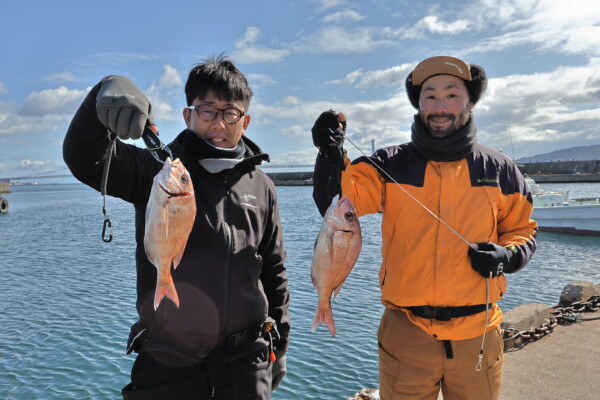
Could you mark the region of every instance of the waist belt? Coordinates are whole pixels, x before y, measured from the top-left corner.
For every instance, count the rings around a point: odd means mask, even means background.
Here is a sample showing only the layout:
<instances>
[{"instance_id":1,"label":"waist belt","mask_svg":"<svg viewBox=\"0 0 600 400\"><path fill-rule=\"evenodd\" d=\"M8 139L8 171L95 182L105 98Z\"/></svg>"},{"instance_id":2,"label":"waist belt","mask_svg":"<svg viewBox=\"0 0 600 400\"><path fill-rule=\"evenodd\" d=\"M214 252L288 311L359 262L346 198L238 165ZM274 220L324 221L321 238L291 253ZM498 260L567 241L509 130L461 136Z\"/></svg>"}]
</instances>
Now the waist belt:
<instances>
[{"instance_id":1,"label":"waist belt","mask_svg":"<svg viewBox=\"0 0 600 400\"><path fill-rule=\"evenodd\" d=\"M440 307L422 306L404 307L411 311L415 316L428 319L433 319L439 321L449 321L454 318L463 317L480 313L486 310L486 304L478 304L480 305L475 305L452 307ZM490 303L487 307L491 307L494 303Z\"/></svg>"}]
</instances>

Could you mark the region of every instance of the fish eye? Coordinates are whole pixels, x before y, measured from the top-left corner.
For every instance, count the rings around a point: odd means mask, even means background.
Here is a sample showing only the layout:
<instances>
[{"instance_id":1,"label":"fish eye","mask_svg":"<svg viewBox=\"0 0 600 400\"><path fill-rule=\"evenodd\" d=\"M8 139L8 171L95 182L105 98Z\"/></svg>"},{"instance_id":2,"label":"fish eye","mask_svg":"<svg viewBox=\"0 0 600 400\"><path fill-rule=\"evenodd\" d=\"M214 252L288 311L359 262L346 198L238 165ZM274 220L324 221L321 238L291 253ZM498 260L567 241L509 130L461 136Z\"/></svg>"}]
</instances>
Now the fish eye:
<instances>
[{"instance_id":1,"label":"fish eye","mask_svg":"<svg viewBox=\"0 0 600 400\"><path fill-rule=\"evenodd\" d=\"M344 214L344 219L349 222L352 222L354 218L354 214L352 212L348 211Z\"/></svg>"},{"instance_id":2,"label":"fish eye","mask_svg":"<svg viewBox=\"0 0 600 400\"><path fill-rule=\"evenodd\" d=\"M183 175L182 175L180 179L182 183L186 184L187 182L188 184L188 180L187 176Z\"/></svg>"}]
</instances>

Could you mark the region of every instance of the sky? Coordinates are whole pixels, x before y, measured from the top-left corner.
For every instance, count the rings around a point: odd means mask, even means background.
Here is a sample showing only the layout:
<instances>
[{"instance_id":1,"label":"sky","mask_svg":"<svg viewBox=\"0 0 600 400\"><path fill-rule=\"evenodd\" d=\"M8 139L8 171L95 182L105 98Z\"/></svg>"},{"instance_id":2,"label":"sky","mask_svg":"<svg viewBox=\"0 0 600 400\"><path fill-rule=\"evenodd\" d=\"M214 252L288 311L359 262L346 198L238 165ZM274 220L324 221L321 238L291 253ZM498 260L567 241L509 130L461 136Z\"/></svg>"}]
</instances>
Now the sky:
<instances>
[{"instance_id":1,"label":"sky","mask_svg":"<svg viewBox=\"0 0 600 400\"><path fill-rule=\"evenodd\" d=\"M405 78L420 60L437 55L455 56L484 67L489 79L488 89L473 111L478 131L478 142L501 151L516 159L570 147L600 144L600 2L596 0L474 0L467 1L355 0L158 1L154 0L53 1L35 0L24 2L0 0L0 178L69 173L62 158L62 140L73 116L89 90L107 74L125 75L134 81L151 101L154 118L163 141L169 142L185 127L181 110L186 106L183 88L190 68L207 57L225 52L246 75L255 94L248 111L252 120L245 134L271 156L271 165L313 165L317 150L312 143L310 129L321 112L330 109L346 113L348 120L347 137L363 152L408 141L415 110L408 101L404 87ZM351 159L362 154L349 141L345 144ZM130 142L143 148L142 140Z\"/></svg>"}]
</instances>

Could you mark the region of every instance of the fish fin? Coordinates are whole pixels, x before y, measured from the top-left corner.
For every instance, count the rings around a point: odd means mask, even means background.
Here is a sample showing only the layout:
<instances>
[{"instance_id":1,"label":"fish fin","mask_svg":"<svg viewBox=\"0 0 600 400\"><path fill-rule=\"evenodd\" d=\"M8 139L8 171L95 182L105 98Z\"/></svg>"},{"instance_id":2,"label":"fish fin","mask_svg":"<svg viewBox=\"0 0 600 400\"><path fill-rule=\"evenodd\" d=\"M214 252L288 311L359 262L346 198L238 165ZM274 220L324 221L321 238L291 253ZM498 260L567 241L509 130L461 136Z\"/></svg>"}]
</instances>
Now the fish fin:
<instances>
[{"instance_id":1,"label":"fish fin","mask_svg":"<svg viewBox=\"0 0 600 400\"><path fill-rule=\"evenodd\" d=\"M334 289L333 295L334 299L335 299L337 295L340 291L346 279L343 279L345 280L341 282L337 287L337 288Z\"/></svg>"},{"instance_id":2,"label":"fish fin","mask_svg":"<svg viewBox=\"0 0 600 400\"><path fill-rule=\"evenodd\" d=\"M180 263L181 259L182 259L183 253L185 249L185 246L177 255L173 261L173 268L176 269Z\"/></svg>"},{"instance_id":3,"label":"fish fin","mask_svg":"<svg viewBox=\"0 0 600 400\"><path fill-rule=\"evenodd\" d=\"M326 308L318 308L315 314L311 327L311 331L315 331L321 323L325 323L325 324L331 332L332 336L336 336L336 330L333 316L332 312L331 307Z\"/></svg>"},{"instance_id":4,"label":"fish fin","mask_svg":"<svg viewBox=\"0 0 600 400\"><path fill-rule=\"evenodd\" d=\"M177 255L173 261L173 265L174 269L176 269L180 263L184 252L186 248L188 239L190 238L188 237L190 236L186 237L184 242L183 243L182 249Z\"/></svg>"},{"instance_id":5,"label":"fish fin","mask_svg":"<svg viewBox=\"0 0 600 400\"><path fill-rule=\"evenodd\" d=\"M156 311L163 298L166 297L173 301L178 309L180 304L177 292L175 288L173 280L166 281L166 282L158 280L154 300L154 307L155 311Z\"/></svg>"},{"instance_id":6,"label":"fish fin","mask_svg":"<svg viewBox=\"0 0 600 400\"><path fill-rule=\"evenodd\" d=\"M331 205L333 206L337 205L337 204L340 199L340 195L338 194L336 194L332 199Z\"/></svg>"}]
</instances>

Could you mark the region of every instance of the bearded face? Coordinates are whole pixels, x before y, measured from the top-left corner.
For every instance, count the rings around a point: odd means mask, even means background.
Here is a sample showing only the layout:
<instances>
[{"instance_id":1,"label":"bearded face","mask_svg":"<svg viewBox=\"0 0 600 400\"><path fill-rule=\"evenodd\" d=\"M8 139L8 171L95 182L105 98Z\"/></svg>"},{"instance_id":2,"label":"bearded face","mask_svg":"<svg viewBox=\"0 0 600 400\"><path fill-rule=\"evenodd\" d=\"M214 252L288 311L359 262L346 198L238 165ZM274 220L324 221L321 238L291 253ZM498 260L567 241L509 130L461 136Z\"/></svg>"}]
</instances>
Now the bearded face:
<instances>
[{"instance_id":1,"label":"bearded face","mask_svg":"<svg viewBox=\"0 0 600 400\"><path fill-rule=\"evenodd\" d=\"M473 105L469 98L469 95L463 80L457 77L450 75L437 75L427 79L422 86L419 99L419 110L418 114L425 127L430 135L435 138L443 138L451 135L467 123L470 118Z\"/></svg>"}]
</instances>

